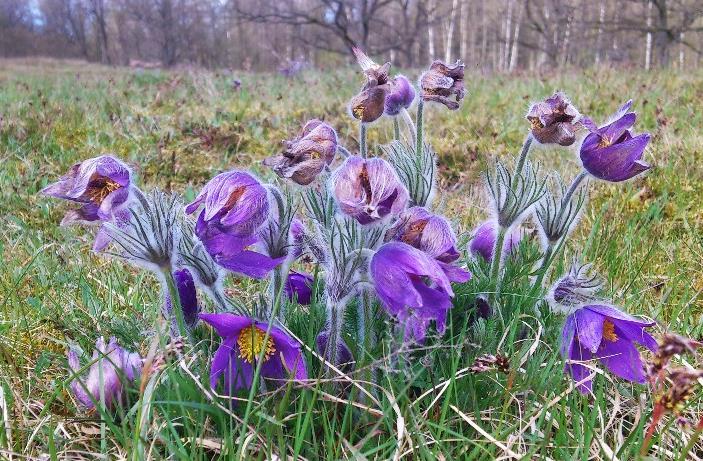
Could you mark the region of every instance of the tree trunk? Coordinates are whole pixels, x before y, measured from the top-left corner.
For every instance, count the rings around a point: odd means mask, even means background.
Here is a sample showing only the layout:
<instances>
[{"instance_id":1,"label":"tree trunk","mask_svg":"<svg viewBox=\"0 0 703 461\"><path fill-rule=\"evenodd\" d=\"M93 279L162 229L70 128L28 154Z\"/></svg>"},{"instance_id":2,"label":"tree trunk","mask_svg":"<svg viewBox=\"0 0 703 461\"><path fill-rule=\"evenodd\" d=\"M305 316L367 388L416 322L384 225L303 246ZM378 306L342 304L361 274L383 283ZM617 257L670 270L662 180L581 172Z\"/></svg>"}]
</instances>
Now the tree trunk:
<instances>
[{"instance_id":1,"label":"tree trunk","mask_svg":"<svg viewBox=\"0 0 703 461\"><path fill-rule=\"evenodd\" d=\"M597 32L596 39L596 55L595 60L596 64L600 64L601 59L602 55L602 45L603 25L605 18L605 13L606 9L605 0L601 0L600 2L598 22Z\"/></svg>"},{"instance_id":2,"label":"tree trunk","mask_svg":"<svg viewBox=\"0 0 703 461\"><path fill-rule=\"evenodd\" d=\"M519 2L517 7L518 9L512 41L512 48L510 57L509 72L513 72L516 68L518 63L519 43L519 37L522 18L524 10L522 2Z\"/></svg>"},{"instance_id":3,"label":"tree trunk","mask_svg":"<svg viewBox=\"0 0 703 461\"><path fill-rule=\"evenodd\" d=\"M434 35L434 18L435 0L428 0L428 45L429 59L430 61L434 60L435 56Z\"/></svg>"},{"instance_id":4,"label":"tree trunk","mask_svg":"<svg viewBox=\"0 0 703 461\"><path fill-rule=\"evenodd\" d=\"M652 41L653 35L651 30L652 24L652 0L647 0L646 19L646 23L647 29L645 49L645 70L649 71L651 67L652 47Z\"/></svg>"},{"instance_id":5,"label":"tree trunk","mask_svg":"<svg viewBox=\"0 0 703 461\"><path fill-rule=\"evenodd\" d=\"M445 62L449 63L451 59L453 39L453 35L458 7L458 0L452 0L452 5L449 17L449 22L447 30L445 46Z\"/></svg>"}]
</instances>

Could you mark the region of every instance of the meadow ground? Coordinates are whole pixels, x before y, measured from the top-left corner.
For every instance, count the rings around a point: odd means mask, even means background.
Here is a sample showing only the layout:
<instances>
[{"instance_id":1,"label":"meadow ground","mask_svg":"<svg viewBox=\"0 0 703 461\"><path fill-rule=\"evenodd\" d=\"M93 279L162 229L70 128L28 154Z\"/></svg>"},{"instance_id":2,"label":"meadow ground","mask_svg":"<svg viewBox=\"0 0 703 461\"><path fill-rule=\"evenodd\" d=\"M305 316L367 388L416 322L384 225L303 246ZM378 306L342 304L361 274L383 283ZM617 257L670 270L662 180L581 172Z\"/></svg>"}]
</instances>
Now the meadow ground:
<instances>
[{"instance_id":1,"label":"meadow ground","mask_svg":"<svg viewBox=\"0 0 703 461\"><path fill-rule=\"evenodd\" d=\"M134 165L144 188L159 186L181 192L188 201L215 173L232 168L251 168L270 179L259 160L274 153L310 117L324 118L338 130L342 142L351 150L357 149L356 127L344 107L359 86L359 77L351 68L330 73L308 72L293 80L271 75L210 73L201 71L141 71L53 61L0 61L0 426L0 458L18 455L54 458L128 457L137 452L153 458L204 459L235 454L262 459L285 455L311 459L369 459L405 456L415 459L541 458L564 459L634 459L651 416L653 397L647 389L600 374L591 399L578 394L563 373L557 345L560 321L547 314L538 320L528 307L519 266L505 288L523 314L503 332L491 319L466 328L460 316L453 318L444 340L432 342L426 352L378 352L382 390L361 398L355 387L339 401L333 385L322 383L259 396L249 405L232 408L209 393L204 359L213 339L208 328L199 332L201 343L186 350L183 362L172 364L151 396L154 416L142 431L146 444L137 444L134 406L114 415L81 413L67 389L66 349L74 343L89 351L98 335L116 335L128 349L145 351L153 319L161 305L161 292L152 276L91 252L92 231L58 226L66 206L36 194L77 161L110 151ZM519 148L528 127L523 117L530 102L564 89L581 111L601 121L630 97L639 115L637 129L654 134L645 158L655 166L645 177L623 184L591 183L589 204L558 269L577 252L606 278L606 294L628 311L656 319L658 332L673 330L700 339L703 335L703 110L703 71L643 73L634 69L588 69L551 75L484 76L467 71L468 95L460 111L428 110L426 134L440 158L443 212L453 220L463 241L485 214L479 173L494 158L511 158ZM695 458L703 448L683 449L694 429L669 416L657 432L650 455L660 459ZM511 359L510 372L473 375L465 371L477 355L502 352ZM320 306L310 307L312 320L291 312L290 327L310 346L323 320ZM569 177L579 168L576 154L542 148L534 156ZM249 300L260 287L254 280L230 279L227 286L236 297ZM393 125L384 121L370 129L370 146L391 138ZM456 304L470 303L482 287L473 282L457 290ZM702 401L698 390L683 413L697 421ZM534 256L534 242L525 244L519 259L524 265ZM232 89L231 78L241 78L241 90ZM364 368L353 376L363 387Z\"/></svg>"}]
</instances>

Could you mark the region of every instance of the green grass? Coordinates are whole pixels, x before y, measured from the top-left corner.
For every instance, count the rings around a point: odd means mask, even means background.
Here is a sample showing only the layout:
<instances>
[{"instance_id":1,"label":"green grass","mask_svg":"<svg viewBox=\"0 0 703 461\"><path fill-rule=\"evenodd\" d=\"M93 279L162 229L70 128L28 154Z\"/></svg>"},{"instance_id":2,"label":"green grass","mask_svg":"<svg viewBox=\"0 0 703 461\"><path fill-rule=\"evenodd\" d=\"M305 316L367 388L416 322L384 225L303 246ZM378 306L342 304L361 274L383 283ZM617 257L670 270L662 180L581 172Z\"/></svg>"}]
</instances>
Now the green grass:
<instances>
[{"instance_id":1,"label":"green grass","mask_svg":"<svg viewBox=\"0 0 703 461\"><path fill-rule=\"evenodd\" d=\"M258 161L276 151L310 117L324 118L337 128L342 142L351 150L357 149L357 128L344 109L360 82L353 71L305 73L302 79L289 81L277 76L241 74L242 90L234 93L228 85L233 76L196 71L144 72L68 63L14 61L0 67L0 378L0 458L13 454L58 459L105 455L115 459L135 452L136 406L129 406L116 414L81 413L70 395L65 355L68 344L79 344L88 351L98 335L116 335L124 346L145 353L161 301L161 292L153 276L91 253L92 231L58 226L66 206L36 194L77 160L112 151L137 167L140 186L172 188L190 198L213 174L228 168L250 168L270 179ZM460 287L446 336L430 341L425 350L407 352L390 336L358 367L350 394L339 393L341 384L317 382L256 396L246 421L244 407L213 396L207 383L206 357L219 340L205 327L196 332L197 344L186 348L183 362L172 362L159 376L151 398L153 414L145 428L145 451L154 459L226 459L235 454L258 459L293 456L309 459L383 459L397 456L414 459L493 459L509 451L530 459L636 459L652 409L649 389L599 374L590 400L572 389L557 350L561 318L534 313L525 266L538 258L536 240L530 240L509 266L502 300L516 313L504 330L495 318L469 325L474 296L488 288L482 276ZM702 335L703 231L703 71L643 73L628 69L569 71L553 77L467 75L468 95L460 111L426 110L426 136L440 155L443 212L454 221L463 238L486 214L479 173L493 157L509 158L519 150L527 125L523 118L529 103L562 88L583 112L601 121L631 96L640 117L637 128L655 135L646 155L655 167L646 177L624 184L591 183L588 208L551 278L555 278L577 251L607 279L607 295L628 311L657 319L659 332L671 330L698 338ZM662 459L678 456L692 431L667 418L655 437L652 455ZM323 307L314 305L309 312L294 308L289 314L289 328L309 346L325 320ZM533 154L544 166L570 177L578 170L577 154L543 148ZM467 374L476 355L498 352L510 357L510 373ZM236 297L249 301L261 286L252 280L230 279L227 286ZM393 126L385 120L369 129L371 147L391 139ZM372 363L382 370L376 388L364 382ZM698 392L685 412L696 421L702 403ZM320 361L306 353L314 377L321 371ZM487 269L469 262L476 275ZM130 403L137 403L138 391L132 390ZM358 386L371 391L360 397Z\"/></svg>"}]
</instances>

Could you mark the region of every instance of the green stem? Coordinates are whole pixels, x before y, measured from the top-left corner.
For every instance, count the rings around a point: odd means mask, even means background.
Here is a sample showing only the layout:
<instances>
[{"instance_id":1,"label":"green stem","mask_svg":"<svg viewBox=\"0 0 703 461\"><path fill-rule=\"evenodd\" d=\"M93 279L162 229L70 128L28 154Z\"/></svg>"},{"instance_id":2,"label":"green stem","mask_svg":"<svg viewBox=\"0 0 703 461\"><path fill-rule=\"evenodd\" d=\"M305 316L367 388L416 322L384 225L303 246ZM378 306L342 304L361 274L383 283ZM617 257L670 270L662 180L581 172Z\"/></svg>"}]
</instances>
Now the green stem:
<instances>
[{"instance_id":1,"label":"green stem","mask_svg":"<svg viewBox=\"0 0 703 461\"><path fill-rule=\"evenodd\" d=\"M423 120L424 104L421 98L418 103L417 109L416 124L416 155L419 156L421 155L423 148Z\"/></svg>"},{"instance_id":2,"label":"green stem","mask_svg":"<svg viewBox=\"0 0 703 461\"><path fill-rule=\"evenodd\" d=\"M285 302L282 296L281 297L281 292L283 287L284 275L283 276L284 269L282 264L275 268L273 274L273 279L271 284L272 290L271 296L272 310L276 302L281 303L278 312L279 320L283 321L283 318L285 314L285 308L284 306Z\"/></svg>"},{"instance_id":3,"label":"green stem","mask_svg":"<svg viewBox=\"0 0 703 461\"><path fill-rule=\"evenodd\" d=\"M162 273L164 277L171 302L172 312L174 313L180 335L184 338L189 338L189 334L186 327L180 298L172 272L170 267L166 268L162 268Z\"/></svg>"},{"instance_id":4,"label":"green stem","mask_svg":"<svg viewBox=\"0 0 703 461\"><path fill-rule=\"evenodd\" d=\"M365 346L366 342L366 330L367 326L366 322L367 318L368 300L365 289L361 294L362 295L358 298L357 309L357 340L359 345Z\"/></svg>"},{"instance_id":5,"label":"green stem","mask_svg":"<svg viewBox=\"0 0 703 461\"><path fill-rule=\"evenodd\" d=\"M522 172L525 162L530 150L533 141L533 137L531 133L529 133L525 140L523 144L518 162L516 168L516 175L518 175Z\"/></svg>"},{"instance_id":6,"label":"green stem","mask_svg":"<svg viewBox=\"0 0 703 461\"><path fill-rule=\"evenodd\" d=\"M394 133L394 139L398 141L400 141L400 127L399 122L397 117L393 117Z\"/></svg>"},{"instance_id":7,"label":"green stem","mask_svg":"<svg viewBox=\"0 0 703 461\"><path fill-rule=\"evenodd\" d=\"M493 252L493 257L491 262L490 275L490 279L494 285L494 289L490 295L491 305L499 297L501 286L501 279L500 275L502 259L502 253L507 229L506 229L499 225Z\"/></svg>"},{"instance_id":8,"label":"green stem","mask_svg":"<svg viewBox=\"0 0 703 461\"><path fill-rule=\"evenodd\" d=\"M561 205L562 211L567 203L568 204L581 183L589 174L583 169L574 179L572 183L567 191L563 197L561 203Z\"/></svg>"},{"instance_id":9,"label":"green stem","mask_svg":"<svg viewBox=\"0 0 703 461\"><path fill-rule=\"evenodd\" d=\"M360 125L359 144L360 154L362 158L367 158L367 128L365 123L361 122Z\"/></svg>"},{"instance_id":10,"label":"green stem","mask_svg":"<svg viewBox=\"0 0 703 461\"><path fill-rule=\"evenodd\" d=\"M685 461L689 452L693 449L696 443L700 437L701 433L703 433L703 418L697 425L695 431L691 436L689 441L684 448L679 458L679 461Z\"/></svg>"},{"instance_id":11,"label":"green stem","mask_svg":"<svg viewBox=\"0 0 703 461\"><path fill-rule=\"evenodd\" d=\"M554 244L551 242L549 242L543 256L542 262L538 271L537 278L533 286L538 291L541 287L544 279L551 263L552 258L554 253Z\"/></svg>"}]
</instances>

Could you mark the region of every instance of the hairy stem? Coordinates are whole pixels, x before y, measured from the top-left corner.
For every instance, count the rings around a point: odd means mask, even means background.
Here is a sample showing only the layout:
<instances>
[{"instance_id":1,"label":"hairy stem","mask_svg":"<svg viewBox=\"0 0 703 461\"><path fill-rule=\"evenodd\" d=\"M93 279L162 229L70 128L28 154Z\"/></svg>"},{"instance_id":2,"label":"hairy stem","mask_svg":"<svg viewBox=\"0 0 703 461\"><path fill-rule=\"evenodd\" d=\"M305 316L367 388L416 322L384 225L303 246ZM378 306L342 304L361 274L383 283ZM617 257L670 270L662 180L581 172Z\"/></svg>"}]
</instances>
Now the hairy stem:
<instances>
[{"instance_id":1,"label":"hairy stem","mask_svg":"<svg viewBox=\"0 0 703 461\"><path fill-rule=\"evenodd\" d=\"M501 270L503 249L507 229L501 226L498 226L498 230L493 251L493 255L491 263L490 274L490 279L493 284L494 289L490 295L491 301L495 301L499 297L501 286L500 274Z\"/></svg>"},{"instance_id":2,"label":"hairy stem","mask_svg":"<svg viewBox=\"0 0 703 461\"><path fill-rule=\"evenodd\" d=\"M362 158L367 158L367 128L365 123L361 122L360 124L359 139L359 144L360 154Z\"/></svg>"},{"instance_id":3,"label":"hairy stem","mask_svg":"<svg viewBox=\"0 0 703 461\"><path fill-rule=\"evenodd\" d=\"M574 179L572 183L567 191L563 197L561 203L561 209L563 210L565 206L569 203L571 199L581 183L589 174L583 169Z\"/></svg>"},{"instance_id":4,"label":"hairy stem","mask_svg":"<svg viewBox=\"0 0 703 461\"><path fill-rule=\"evenodd\" d=\"M179 332L180 335L185 338L189 338L189 334L185 324L182 307L179 294L177 289L175 280L170 267L161 269L166 285L171 302L172 311L175 316Z\"/></svg>"},{"instance_id":5,"label":"hairy stem","mask_svg":"<svg viewBox=\"0 0 703 461\"><path fill-rule=\"evenodd\" d=\"M338 344L341 338L342 325L344 314L344 303L335 300L328 296L326 298L326 304L328 328L328 339L325 352L324 352L326 360L331 364L336 366L338 362Z\"/></svg>"},{"instance_id":6,"label":"hairy stem","mask_svg":"<svg viewBox=\"0 0 703 461\"><path fill-rule=\"evenodd\" d=\"M400 141L400 127L399 122L397 117L393 117L394 134L394 138L395 140Z\"/></svg>"},{"instance_id":7,"label":"hairy stem","mask_svg":"<svg viewBox=\"0 0 703 461\"><path fill-rule=\"evenodd\" d=\"M519 157L515 172L517 175L521 174L524 167L525 162L529 153L533 141L533 137L531 133L529 133L526 138L521 149L520 157Z\"/></svg>"}]
</instances>

